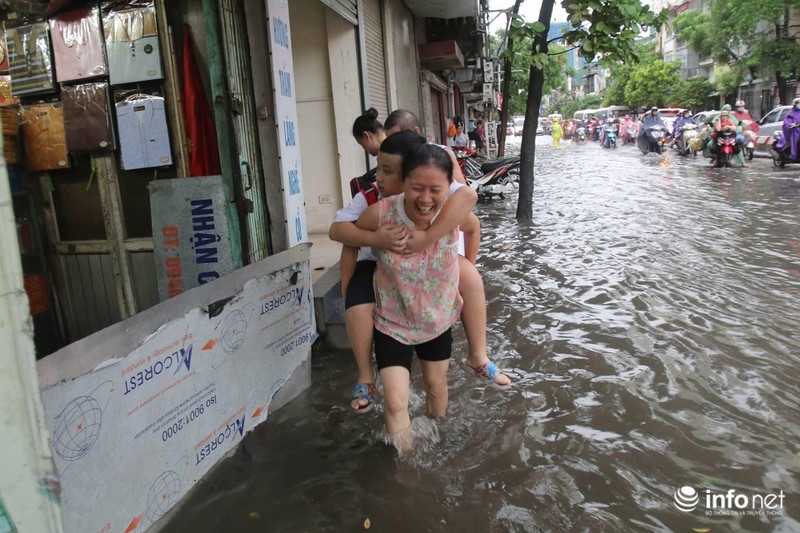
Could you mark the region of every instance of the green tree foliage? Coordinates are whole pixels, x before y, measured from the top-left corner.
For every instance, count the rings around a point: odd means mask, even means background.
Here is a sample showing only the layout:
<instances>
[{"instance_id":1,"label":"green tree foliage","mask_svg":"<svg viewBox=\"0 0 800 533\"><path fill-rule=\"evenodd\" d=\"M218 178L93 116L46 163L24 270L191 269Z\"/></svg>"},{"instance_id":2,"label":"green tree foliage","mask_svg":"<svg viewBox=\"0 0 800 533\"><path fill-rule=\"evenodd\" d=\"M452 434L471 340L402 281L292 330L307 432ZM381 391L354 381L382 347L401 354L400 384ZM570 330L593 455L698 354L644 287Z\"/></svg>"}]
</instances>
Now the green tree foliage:
<instances>
[{"instance_id":1,"label":"green tree foliage","mask_svg":"<svg viewBox=\"0 0 800 533\"><path fill-rule=\"evenodd\" d=\"M667 66L656 52L654 42L636 44L639 61L635 63L618 63L610 69L611 82L605 93L603 105L625 105L632 109L655 102L659 105L697 109L703 109L709 96L716 88L705 79L683 80L673 72L673 67ZM649 87L639 87L640 91L632 90L641 78L651 83Z\"/></svg>"},{"instance_id":2,"label":"green tree foliage","mask_svg":"<svg viewBox=\"0 0 800 533\"><path fill-rule=\"evenodd\" d=\"M688 80L681 80L677 87L673 92L673 99L669 106L674 107L688 108L696 111L701 110L706 108L706 104L710 96L714 91L714 87L706 78L696 78Z\"/></svg>"},{"instance_id":3,"label":"green tree foliage","mask_svg":"<svg viewBox=\"0 0 800 533\"><path fill-rule=\"evenodd\" d=\"M782 101L786 101L787 80L795 78L800 70L800 46L795 39L796 27L790 27L790 13L800 6L800 0L765 0L751 1L729 0L713 0L707 13L689 10L677 16L672 24L678 38L685 41L697 53L714 59L720 63L735 66L732 76L743 75L747 68L754 77L774 77L780 92Z\"/></svg>"},{"instance_id":4,"label":"green tree foliage","mask_svg":"<svg viewBox=\"0 0 800 533\"><path fill-rule=\"evenodd\" d=\"M524 115L527 104L528 90L527 85L530 67L532 63L531 53L532 43L532 37L519 32L513 41L513 50L504 52L502 57L511 59L512 71L512 78L509 97L509 115ZM567 90L567 78L573 75L573 69L566 67L566 47L552 44L549 50L551 60L545 73L545 83L543 89L543 94L549 94L557 91L562 92ZM498 30L495 35L490 39L490 43L501 43L505 41L505 30Z\"/></svg>"},{"instance_id":5,"label":"green tree foliage","mask_svg":"<svg viewBox=\"0 0 800 533\"><path fill-rule=\"evenodd\" d=\"M605 95L603 101L604 105L626 105L629 107L635 106L636 102L629 99L626 93L626 87L633 72L643 65L661 60L660 56L655 52L655 42L650 42L646 43L635 43L636 54L638 58L638 62L619 62L610 67L610 73L611 83L606 89Z\"/></svg>"},{"instance_id":6,"label":"green tree foliage","mask_svg":"<svg viewBox=\"0 0 800 533\"><path fill-rule=\"evenodd\" d=\"M677 62L666 62L660 60L640 64L632 72L625 86L626 104L632 107L648 107L652 106L665 107L672 103L675 97L674 93L681 81L680 71L681 65Z\"/></svg>"}]
</instances>

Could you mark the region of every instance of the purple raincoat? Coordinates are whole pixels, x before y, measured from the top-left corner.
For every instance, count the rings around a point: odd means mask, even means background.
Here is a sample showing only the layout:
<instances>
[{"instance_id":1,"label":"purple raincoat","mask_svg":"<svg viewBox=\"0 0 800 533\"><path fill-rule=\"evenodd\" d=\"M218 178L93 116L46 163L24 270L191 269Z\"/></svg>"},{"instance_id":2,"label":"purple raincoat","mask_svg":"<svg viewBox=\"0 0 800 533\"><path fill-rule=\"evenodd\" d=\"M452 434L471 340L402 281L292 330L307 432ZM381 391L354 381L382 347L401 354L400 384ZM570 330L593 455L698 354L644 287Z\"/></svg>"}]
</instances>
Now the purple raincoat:
<instances>
[{"instance_id":1,"label":"purple raincoat","mask_svg":"<svg viewBox=\"0 0 800 533\"><path fill-rule=\"evenodd\" d=\"M780 151L784 149L788 143L790 151L790 158L794 161L798 160L799 152L798 147L800 143L800 111L793 107L789 112L785 118L782 127L783 135L776 147ZM790 127L796 123L797 127Z\"/></svg>"}]
</instances>

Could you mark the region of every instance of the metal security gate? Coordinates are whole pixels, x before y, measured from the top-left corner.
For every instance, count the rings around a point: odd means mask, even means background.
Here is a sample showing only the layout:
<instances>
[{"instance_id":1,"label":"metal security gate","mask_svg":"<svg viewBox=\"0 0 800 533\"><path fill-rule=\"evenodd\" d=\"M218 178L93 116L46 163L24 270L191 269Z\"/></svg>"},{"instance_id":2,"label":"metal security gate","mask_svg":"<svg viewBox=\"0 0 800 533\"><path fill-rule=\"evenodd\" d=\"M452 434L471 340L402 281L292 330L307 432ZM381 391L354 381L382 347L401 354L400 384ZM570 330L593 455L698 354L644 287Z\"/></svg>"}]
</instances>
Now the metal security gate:
<instances>
[{"instance_id":1,"label":"metal security gate","mask_svg":"<svg viewBox=\"0 0 800 533\"><path fill-rule=\"evenodd\" d=\"M357 5L355 0L322 0L323 3L350 22L355 25L358 23L357 18Z\"/></svg>"},{"instance_id":2,"label":"metal security gate","mask_svg":"<svg viewBox=\"0 0 800 533\"><path fill-rule=\"evenodd\" d=\"M362 0L363 14L362 20L363 26L364 55L366 62L366 107L374 107L378 112L378 118L381 123L385 120L389 112L388 106L384 44L384 35L382 21L380 0Z\"/></svg>"},{"instance_id":3,"label":"metal security gate","mask_svg":"<svg viewBox=\"0 0 800 533\"><path fill-rule=\"evenodd\" d=\"M223 48L224 67L233 132L232 137L238 159L231 162L232 171L237 178L237 197L247 239L246 262L252 263L270 255L269 220L266 207L263 173L261 164L258 134L258 129L249 58L249 46L246 34L246 24L240 0L219 0L219 11Z\"/></svg>"}]
</instances>

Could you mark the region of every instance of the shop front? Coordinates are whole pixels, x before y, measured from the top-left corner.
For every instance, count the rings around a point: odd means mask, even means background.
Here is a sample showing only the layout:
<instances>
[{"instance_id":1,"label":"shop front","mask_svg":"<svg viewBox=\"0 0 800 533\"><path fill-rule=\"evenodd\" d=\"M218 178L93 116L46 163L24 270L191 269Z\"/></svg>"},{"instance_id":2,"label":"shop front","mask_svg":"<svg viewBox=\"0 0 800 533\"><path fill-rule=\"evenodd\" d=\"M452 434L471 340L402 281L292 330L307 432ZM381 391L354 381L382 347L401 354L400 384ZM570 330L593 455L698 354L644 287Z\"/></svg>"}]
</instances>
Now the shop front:
<instances>
[{"instance_id":1,"label":"shop front","mask_svg":"<svg viewBox=\"0 0 800 533\"><path fill-rule=\"evenodd\" d=\"M162 287L172 282L172 296L307 240L290 31L287 2L177 1L154 0L139 2L42 2L38 12L2 11L5 62L0 65L5 154L10 174L27 291L31 302L39 357L153 306L171 294ZM218 176L204 185L220 207L226 231L215 233L191 216L176 219L182 210L174 202L189 201L166 183L203 176ZM215 248L200 260L220 262L213 275L183 276L176 283L176 258L170 255L176 231L181 231L192 256L198 247ZM169 191L177 196L154 198Z\"/></svg>"}]
</instances>

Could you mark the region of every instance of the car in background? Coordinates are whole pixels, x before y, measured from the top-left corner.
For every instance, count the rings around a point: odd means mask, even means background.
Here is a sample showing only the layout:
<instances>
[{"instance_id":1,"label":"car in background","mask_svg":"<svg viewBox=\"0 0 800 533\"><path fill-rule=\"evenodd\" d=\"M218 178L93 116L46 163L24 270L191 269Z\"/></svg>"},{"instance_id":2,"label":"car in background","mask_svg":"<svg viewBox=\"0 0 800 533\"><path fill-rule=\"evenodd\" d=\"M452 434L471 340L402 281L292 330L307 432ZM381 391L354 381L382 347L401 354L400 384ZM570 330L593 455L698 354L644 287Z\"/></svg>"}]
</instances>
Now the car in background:
<instances>
[{"instance_id":1,"label":"car in background","mask_svg":"<svg viewBox=\"0 0 800 533\"><path fill-rule=\"evenodd\" d=\"M673 129L674 123L684 110L683 108L659 108L658 111L659 116L667 127L669 133L671 133Z\"/></svg>"},{"instance_id":2,"label":"car in background","mask_svg":"<svg viewBox=\"0 0 800 533\"><path fill-rule=\"evenodd\" d=\"M705 111L701 111L694 115L693 118L694 122L700 127L707 124L715 119L719 115L720 111L718 110L707 110Z\"/></svg>"},{"instance_id":3,"label":"car in background","mask_svg":"<svg viewBox=\"0 0 800 533\"><path fill-rule=\"evenodd\" d=\"M792 108L792 106L778 106L768 113L758 121L760 128L758 132L754 152L755 155L769 157L772 146L777 132L782 130L783 122L786 116Z\"/></svg>"},{"instance_id":4,"label":"car in background","mask_svg":"<svg viewBox=\"0 0 800 533\"><path fill-rule=\"evenodd\" d=\"M515 116L512 120L515 130L515 135L520 136L522 135L525 120L524 116Z\"/></svg>"}]
</instances>

